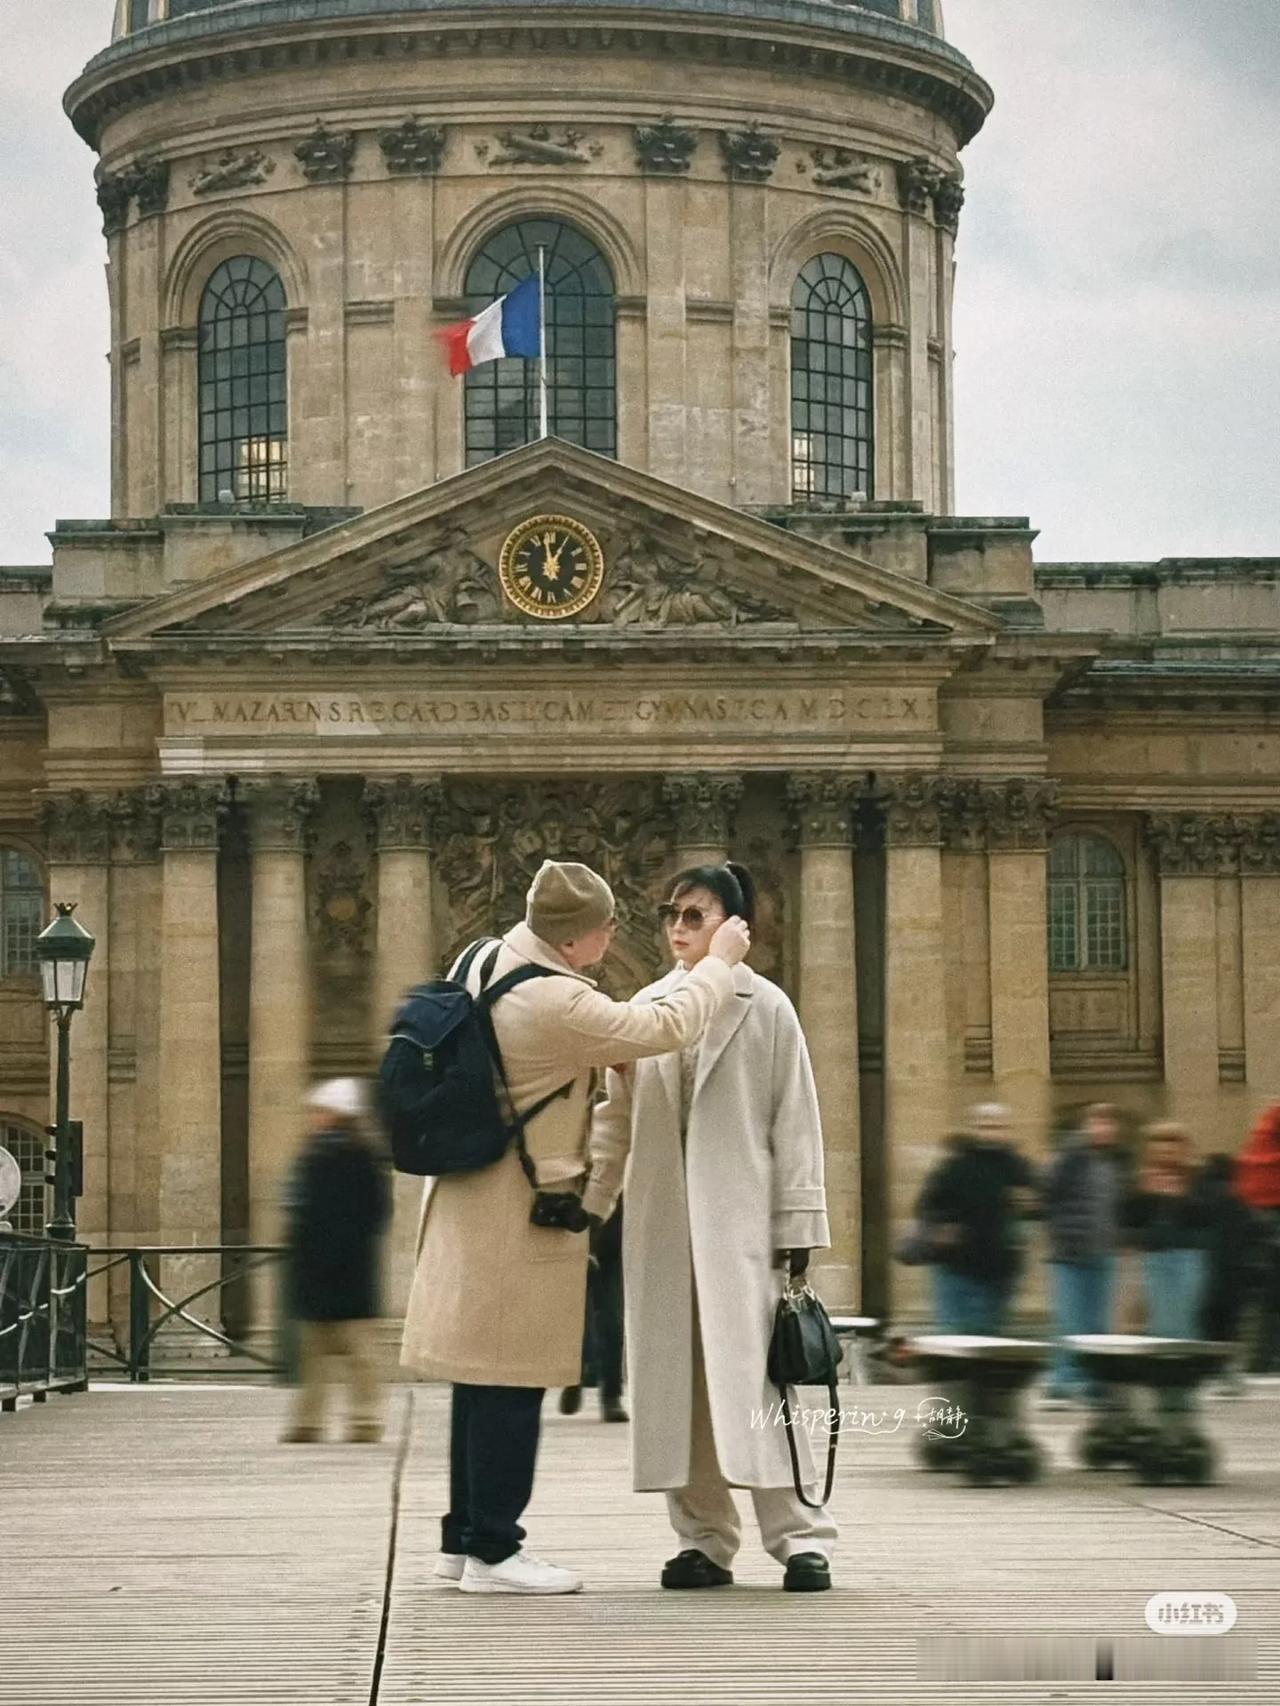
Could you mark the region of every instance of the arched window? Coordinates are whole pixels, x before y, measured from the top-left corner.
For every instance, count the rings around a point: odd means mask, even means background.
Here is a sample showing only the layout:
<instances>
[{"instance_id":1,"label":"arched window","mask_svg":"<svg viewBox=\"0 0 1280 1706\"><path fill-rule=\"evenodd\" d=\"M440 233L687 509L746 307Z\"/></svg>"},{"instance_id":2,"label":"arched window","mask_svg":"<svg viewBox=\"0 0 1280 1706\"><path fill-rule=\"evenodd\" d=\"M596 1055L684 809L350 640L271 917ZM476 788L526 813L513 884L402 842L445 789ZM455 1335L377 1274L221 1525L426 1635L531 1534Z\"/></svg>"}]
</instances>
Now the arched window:
<instances>
[{"instance_id":1,"label":"arched window","mask_svg":"<svg viewBox=\"0 0 1280 1706\"><path fill-rule=\"evenodd\" d=\"M469 265L464 285L469 311L477 312L538 270L538 246L543 247L546 297L549 432L610 457L616 456L616 369L614 283L607 261L588 239L571 226L549 219L527 219L503 228L488 240ZM472 368L464 380L466 465L471 466L537 438L539 430L538 363L513 356Z\"/></svg>"},{"instance_id":2,"label":"arched window","mask_svg":"<svg viewBox=\"0 0 1280 1706\"><path fill-rule=\"evenodd\" d=\"M271 266L256 257L237 256L216 267L202 294L199 318L199 384L200 502L218 502L228 493L232 501L283 501L287 491L286 297L280 277Z\"/></svg>"},{"instance_id":3,"label":"arched window","mask_svg":"<svg viewBox=\"0 0 1280 1706\"><path fill-rule=\"evenodd\" d=\"M44 1232L46 1219L44 1136L33 1128L6 1121L0 1124L0 1147L7 1149L17 1162L22 1175L22 1186L17 1200L5 1217L15 1232L36 1235Z\"/></svg>"},{"instance_id":4,"label":"arched window","mask_svg":"<svg viewBox=\"0 0 1280 1706\"><path fill-rule=\"evenodd\" d=\"M795 499L873 494L873 452L872 321L867 288L855 267L844 256L825 252L810 259L799 272L792 293L790 358L791 362L792 491Z\"/></svg>"},{"instance_id":5,"label":"arched window","mask_svg":"<svg viewBox=\"0 0 1280 1706\"><path fill-rule=\"evenodd\" d=\"M32 973L36 967L34 941L43 927L44 893L42 876L34 862L23 853L10 849L0 850L0 979Z\"/></svg>"},{"instance_id":6,"label":"arched window","mask_svg":"<svg viewBox=\"0 0 1280 1706\"><path fill-rule=\"evenodd\" d=\"M1051 972L1121 972L1127 965L1125 872L1122 857L1110 842L1094 834L1067 833L1054 836L1049 857L1049 963Z\"/></svg>"}]
</instances>

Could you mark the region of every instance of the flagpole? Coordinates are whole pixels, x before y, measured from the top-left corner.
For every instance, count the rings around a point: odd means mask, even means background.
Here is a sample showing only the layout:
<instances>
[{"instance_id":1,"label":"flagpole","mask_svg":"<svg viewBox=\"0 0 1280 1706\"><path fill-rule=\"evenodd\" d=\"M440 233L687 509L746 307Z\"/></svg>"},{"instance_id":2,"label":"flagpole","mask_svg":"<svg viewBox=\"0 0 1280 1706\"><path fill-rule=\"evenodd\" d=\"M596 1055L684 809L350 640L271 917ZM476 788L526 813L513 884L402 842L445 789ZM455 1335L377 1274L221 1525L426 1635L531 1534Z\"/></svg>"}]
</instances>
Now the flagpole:
<instances>
[{"instance_id":1,"label":"flagpole","mask_svg":"<svg viewBox=\"0 0 1280 1706\"><path fill-rule=\"evenodd\" d=\"M546 344L545 259L544 247L540 245L538 249L539 303L539 398L540 438L548 437L548 406Z\"/></svg>"}]
</instances>

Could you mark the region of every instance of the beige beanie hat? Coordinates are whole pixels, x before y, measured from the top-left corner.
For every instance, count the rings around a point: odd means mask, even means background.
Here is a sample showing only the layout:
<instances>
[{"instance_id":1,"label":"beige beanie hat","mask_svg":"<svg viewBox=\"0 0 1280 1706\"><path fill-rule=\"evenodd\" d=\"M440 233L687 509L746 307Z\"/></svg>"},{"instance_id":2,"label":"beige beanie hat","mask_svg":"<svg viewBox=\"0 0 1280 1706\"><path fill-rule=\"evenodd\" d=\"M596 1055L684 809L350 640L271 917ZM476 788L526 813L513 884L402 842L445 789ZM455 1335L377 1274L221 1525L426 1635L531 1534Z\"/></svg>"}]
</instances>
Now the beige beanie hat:
<instances>
[{"instance_id":1,"label":"beige beanie hat","mask_svg":"<svg viewBox=\"0 0 1280 1706\"><path fill-rule=\"evenodd\" d=\"M608 923L615 915L614 894L603 878L581 863L562 863L546 860L538 871L527 893L526 924L535 935L553 947L558 947Z\"/></svg>"}]
</instances>

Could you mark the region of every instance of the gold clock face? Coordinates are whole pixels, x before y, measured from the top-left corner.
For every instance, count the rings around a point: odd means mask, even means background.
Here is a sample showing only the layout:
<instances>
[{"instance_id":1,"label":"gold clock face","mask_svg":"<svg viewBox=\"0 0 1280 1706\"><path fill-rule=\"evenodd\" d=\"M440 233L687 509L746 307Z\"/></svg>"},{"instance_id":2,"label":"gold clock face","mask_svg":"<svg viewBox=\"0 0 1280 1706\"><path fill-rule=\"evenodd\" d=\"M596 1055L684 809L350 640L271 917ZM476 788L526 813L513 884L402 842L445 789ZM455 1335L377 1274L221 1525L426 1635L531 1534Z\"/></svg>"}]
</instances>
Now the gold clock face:
<instances>
[{"instance_id":1,"label":"gold clock face","mask_svg":"<svg viewBox=\"0 0 1280 1706\"><path fill-rule=\"evenodd\" d=\"M566 619L581 613L596 599L603 581L604 559L598 540L582 523L563 515L545 514L532 517L513 530L503 545L499 562L499 579L506 598L523 613L538 619Z\"/></svg>"}]
</instances>

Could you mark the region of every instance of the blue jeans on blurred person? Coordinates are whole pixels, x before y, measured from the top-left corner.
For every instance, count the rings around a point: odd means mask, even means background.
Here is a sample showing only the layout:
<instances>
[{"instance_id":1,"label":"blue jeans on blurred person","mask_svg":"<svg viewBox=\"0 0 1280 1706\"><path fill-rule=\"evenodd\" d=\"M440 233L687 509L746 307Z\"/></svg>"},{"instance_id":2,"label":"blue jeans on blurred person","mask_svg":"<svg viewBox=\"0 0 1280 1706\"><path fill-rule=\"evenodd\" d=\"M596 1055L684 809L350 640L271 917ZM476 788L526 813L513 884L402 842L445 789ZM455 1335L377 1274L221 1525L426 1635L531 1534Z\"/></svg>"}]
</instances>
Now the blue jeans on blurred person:
<instances>
[{"instance_id":1,"label":"blue jeans on blurred person","mask_svg":"<svg viewBox=\"0 0 1280 1706\"><path fill-rule=\"evenodd\" d=\"M1146 1252L1142 1261L1146 1310L1146 1332L1153 1337L1188 1340L1201 1339L1200 1317L1206 1278L1205 1256L1203 1250L1191 1248Z\"/></svg>"},{"instance_id":2,"label":"blue jeans on blurred person","mask_svg":"<svg viewBox=\"0 0 1280 1706\"><path fill-rule=\"evenodd\" d=\"M933 1313L939 1333L946 1335L1000 1336L1004 1333L1004 1319L1010 1292L1010 1282L981 1279L959 1273L943 1264L935 1262L931 1266Z\"/></svg>"},{"instance_id":3,"label":"blue jeans on blurred person","mask_svg":"<svg viewBox=\"0 0 1280 1706\"><path fill-rule=\"evenodd\" d=\"M1113 1255L1082 1262L1053 1262L1049 1264L1056 1329L1059 1341L1069 1336L1110 1333L1115 1288L1116 1260ZM1088 1385L1075 1356L1059 1342L1051 1366L1047 1392L1054 1397L1087 1396Z\"/></svg>"}]
</instances>

